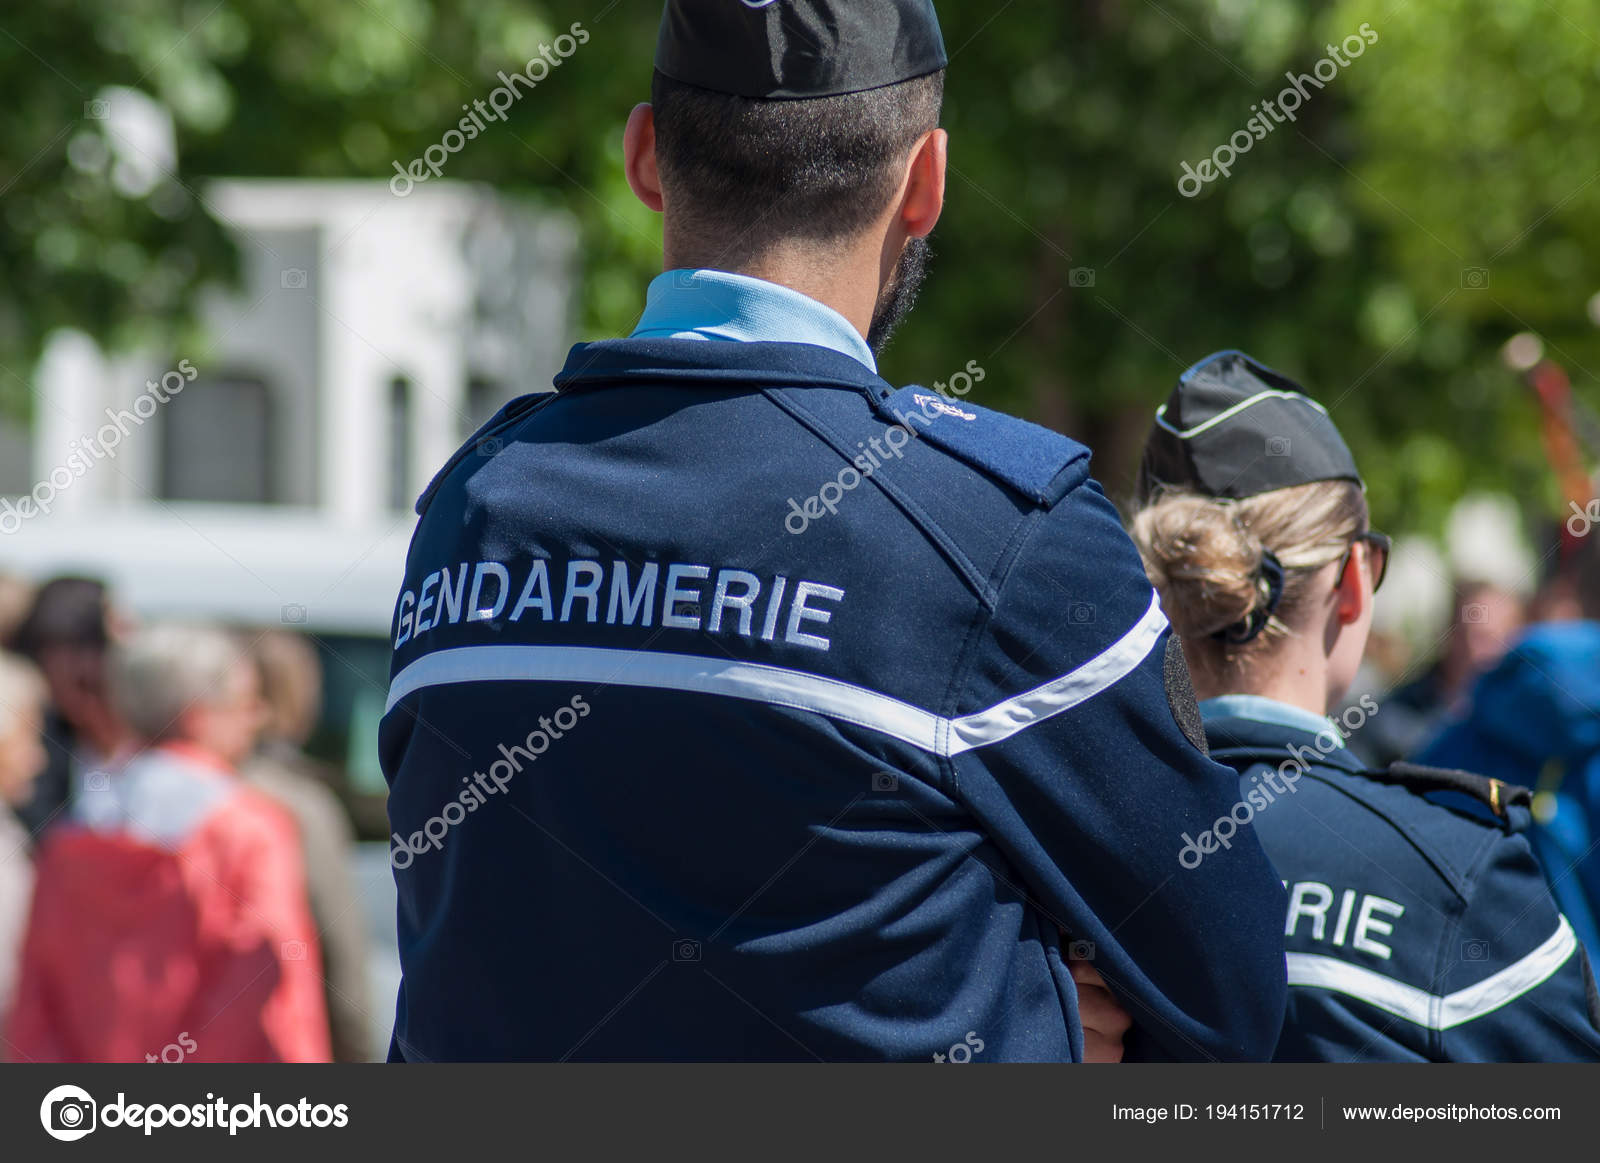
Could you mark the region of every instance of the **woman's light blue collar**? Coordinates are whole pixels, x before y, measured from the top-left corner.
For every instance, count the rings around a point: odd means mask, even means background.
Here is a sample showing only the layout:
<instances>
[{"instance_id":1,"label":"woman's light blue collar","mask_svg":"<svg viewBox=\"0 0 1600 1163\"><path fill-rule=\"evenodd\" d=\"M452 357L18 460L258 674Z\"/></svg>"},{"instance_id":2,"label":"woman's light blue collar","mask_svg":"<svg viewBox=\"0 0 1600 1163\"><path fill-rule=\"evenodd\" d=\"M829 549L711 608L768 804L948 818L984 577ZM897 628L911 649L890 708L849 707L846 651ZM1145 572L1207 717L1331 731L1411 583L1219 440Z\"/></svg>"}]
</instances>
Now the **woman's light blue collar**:
<instances>
[{"instance_id":1,"label":"woman's light blue collar","mask_svg":"<svg viewBox=\"0 0 1600 1163\"><path fill-rule=\"evenodd\" d=\"M1198 704L1204 724L1226 718L1239 718L1262 723L1288 727L1315 735L1330 730L1339 747L1344 747L1343 733L1333 720L1305 709L1263 696L1247 694L1233 694L1207 699Z\"/></svg>"},{"instance_id":2,"label":"woman's light blue collar","mask_svg":"<svg viewBox=\"0 0 1600 1163\"><path fill-rule=\"evenodd\" d=\"M645 310L632 334L636 338L668 338L752 342L791 342L820 346L853 357L876 374L877 365L870 347L851 323L831 307L787 287L745 275L707 269L679 269L665 272L650 282Z\"/></svg>"}]
</instances>

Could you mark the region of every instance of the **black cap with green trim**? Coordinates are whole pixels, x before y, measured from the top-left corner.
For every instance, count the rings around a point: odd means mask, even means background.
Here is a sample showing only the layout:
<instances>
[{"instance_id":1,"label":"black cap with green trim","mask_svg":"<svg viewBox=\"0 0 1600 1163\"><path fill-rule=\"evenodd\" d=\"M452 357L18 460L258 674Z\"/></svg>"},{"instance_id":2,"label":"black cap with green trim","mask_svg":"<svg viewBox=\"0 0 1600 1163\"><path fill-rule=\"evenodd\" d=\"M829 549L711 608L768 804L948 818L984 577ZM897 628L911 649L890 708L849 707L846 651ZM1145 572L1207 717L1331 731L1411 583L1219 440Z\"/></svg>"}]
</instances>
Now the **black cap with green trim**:
<instances>
[{"instance_id":1,"label":"black cap with green trim","mask_svg":"<svg viewBox=\"0 0 1600 1163\"><path fill-rule=\"evenodd\" d=\"M1210 355L1186 371L1166 403L1158 410L1144 452L1139 483L1139 500L1144 501L1160 488L1181 488L1218 498L1239 499L1315 481L1343 479L1363 484L1352 455L1325 407L1306 396L1296 382L1235 350Z\"/></svg>"}]
</instances>

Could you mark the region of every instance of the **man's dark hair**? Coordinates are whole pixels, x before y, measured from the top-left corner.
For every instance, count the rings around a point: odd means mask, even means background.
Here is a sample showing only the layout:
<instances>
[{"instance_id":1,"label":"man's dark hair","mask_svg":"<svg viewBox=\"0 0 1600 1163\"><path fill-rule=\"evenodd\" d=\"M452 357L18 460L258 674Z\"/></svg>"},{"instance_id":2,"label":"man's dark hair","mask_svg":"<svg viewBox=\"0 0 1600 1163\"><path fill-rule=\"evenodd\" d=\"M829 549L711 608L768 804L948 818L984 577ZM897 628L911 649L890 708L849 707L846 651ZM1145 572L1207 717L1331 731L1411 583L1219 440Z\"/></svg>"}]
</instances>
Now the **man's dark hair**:
<instances>
[{"instance_id":1,"label":"man's dark hair","mask_svg":"<svg viewBox=\"0 0 1600 1163\"><path fill-rule=\"evenodd\" d=\"M65 647L104 650L110 642L108 622L108 589L99 579L64 576L50 579L37 590L31 610L15 630L10 648L37 662L44 651L52 647Z\"/></svg>"},{"instance_id":2,"label":"man's dark hair","mask_svg":"<svg viewBox=\"0 0 1600 1163\"><path fill-rule=\"evenodd\" d=\"M918 138L938 126L943 96L944 72L859 93L804 100L752 99L710 91L669 79L657 71L652 86L658 167L683 229L726 264L759 253L773 242L790 238L829 243L861 231L887 208L900 179L899 164Z\"/></svg>"}]
</instances>

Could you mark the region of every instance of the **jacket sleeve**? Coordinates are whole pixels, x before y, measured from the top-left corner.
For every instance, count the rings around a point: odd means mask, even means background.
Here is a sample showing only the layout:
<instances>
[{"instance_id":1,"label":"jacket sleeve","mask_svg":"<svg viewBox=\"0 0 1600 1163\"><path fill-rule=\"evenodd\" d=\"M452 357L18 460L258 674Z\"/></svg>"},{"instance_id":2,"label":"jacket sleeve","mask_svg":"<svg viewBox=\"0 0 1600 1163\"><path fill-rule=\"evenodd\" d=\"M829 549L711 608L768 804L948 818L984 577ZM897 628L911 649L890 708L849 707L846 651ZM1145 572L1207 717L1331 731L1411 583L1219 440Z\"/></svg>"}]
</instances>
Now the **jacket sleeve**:
<instances>
[{"instance_id":1,"label":"jacket sleeve","mask_svg":"<svg viewBox=\"0 0 1600 1163\"><path fill-rule=\"evenodd\" d=\"M1022 879L1027 896L1077 944L1068 951L1090 955L1135 1022L1126 1044L1128 1059L1267 1060L1273 1054L1285 1009L1284 891L1249 824L1236 773L1205 756L1187 670L1135 550L1099 487L1090 482L1036 515L1002 581L987 635L977 635L961 672L949 744L955 787ZM1186 841L1211 829L1221 842L1205 852L1186 850Z\"/></svg>"},{"instance_id":2,"label":"jacket sleeve","mask_svg":"<svg viewBox=\"0 0 1600 1163\"><path fill-rule=\"evenodd\" d=\"M1500 835L1484 860L1454 940L1447 939L1439 955L1437 1008L1441 1057L1449 1061L1532 1062L1600 1060L1600 1021L1589 962L1567 919L1559 912L1528 843L1521 835Z\"/></svg>"}]
</instances>

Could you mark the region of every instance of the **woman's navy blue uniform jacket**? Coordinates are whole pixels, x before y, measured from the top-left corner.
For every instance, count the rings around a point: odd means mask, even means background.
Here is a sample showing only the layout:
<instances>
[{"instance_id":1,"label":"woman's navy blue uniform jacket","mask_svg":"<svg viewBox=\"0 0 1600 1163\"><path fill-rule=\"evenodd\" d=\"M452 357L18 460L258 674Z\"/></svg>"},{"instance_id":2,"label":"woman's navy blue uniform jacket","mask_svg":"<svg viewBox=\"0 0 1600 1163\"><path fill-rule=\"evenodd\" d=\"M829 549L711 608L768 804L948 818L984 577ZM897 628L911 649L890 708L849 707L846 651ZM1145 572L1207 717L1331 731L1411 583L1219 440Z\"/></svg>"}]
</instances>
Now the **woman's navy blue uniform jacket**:
<instances>
[{"instance_id":1,"label":"woman's navy blue uniform jacket","mask_svg":"<svg viewBox=\"0 0 1600 1163\"><path fill-rule=\"evenodd\" d=\"M633 339L575 347L554 394L511 403L442 470L424 497L395 619L391 699L381 730L398 890L402 970L392 1054L409 1059L929 1059L1078 1060L1083 1043L1066 953L1090 957L1133 1014L1130 1057L1264 1060L1276 1042L1284 998L1281 886L1253 838L1190 873L1178 864L1179 833L1226 811L1237 796L1235 775L1199 750L1198 716L1165 619L1115 511L1089 476L1089 451L1059 434L916 387L896 391L851 357L812 344Z\"/></svg>"},{"instance_id":2,"label":"woman's navy blue uniform jacket","mask_svg":"<svg viewBox=\"0 0 1600 1163\"><path fill-rule=\"evenodd\" d=\"M1522 831L1529 821L1526 790L1463 773L1400 765L1372 774L1339 740L1334 727L1322 733L1242 715L1219 716L1203 703L1212 755L1240 771L1242 792L1255 807L1254 827L1289 891L1285 936L1290 990L1279 1061L1563 1061L1600 1059L1600 1027L1593 976L1583 948L1556 906Z\"/></svg>"}]
</instances>

